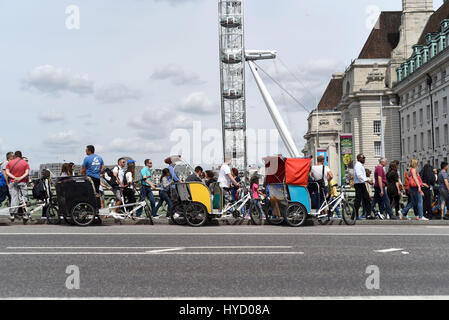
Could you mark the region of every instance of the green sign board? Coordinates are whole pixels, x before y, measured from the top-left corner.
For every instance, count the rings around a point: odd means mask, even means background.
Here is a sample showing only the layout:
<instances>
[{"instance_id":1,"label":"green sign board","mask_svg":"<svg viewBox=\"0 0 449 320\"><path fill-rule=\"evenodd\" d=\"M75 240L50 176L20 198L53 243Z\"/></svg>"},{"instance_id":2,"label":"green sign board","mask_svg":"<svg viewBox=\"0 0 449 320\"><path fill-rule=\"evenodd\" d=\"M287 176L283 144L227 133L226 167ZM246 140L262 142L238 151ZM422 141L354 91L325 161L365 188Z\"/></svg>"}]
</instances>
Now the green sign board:
<instances>
[{"instance_id":1,"label":"green sign board","mask_svg":"<svg viewBox=\"0 0 449 320\"><path fill-rule=\"evenodd\" d=\"M341 170L340 168L341 176L341 183L343 186L346 182L346 175L349 170L353 169L354 155L353 136L350 134L340 134L340 160Z\"/></svg>"}]
</instances>

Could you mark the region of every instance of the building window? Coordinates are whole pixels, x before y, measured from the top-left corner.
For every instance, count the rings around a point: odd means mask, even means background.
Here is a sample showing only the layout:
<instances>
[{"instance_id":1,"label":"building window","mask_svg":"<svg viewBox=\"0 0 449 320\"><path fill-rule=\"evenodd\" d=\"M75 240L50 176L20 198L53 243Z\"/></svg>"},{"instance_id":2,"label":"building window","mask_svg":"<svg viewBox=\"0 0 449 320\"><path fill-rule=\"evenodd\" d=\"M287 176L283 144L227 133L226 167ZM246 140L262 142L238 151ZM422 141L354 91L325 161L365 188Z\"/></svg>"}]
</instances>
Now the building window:
<instances>
[{"instance_id":1,"label":"building window","mask_svg":"<svg viewBox=\"0 0 449 320\"><path fill-rule=\"evenodd\" d=\"M401 130L403 133L404 129L404 119L402 116L401 121Z\"/></svg>"},{"instance_id":2,"label":"building window","mask_svg":"<svg viewBox=\"0 0 449 320\"><path fill-rule=\"evenodd\" d=\"M410 115L407 115L407 130L410 130Z\"/></svg>"},{"instance_id":3,"label":"building window","mask_svg":"<svg viewBox=\"0 0 449 320\"><path fill-rule=\"evenodd\" d=\"M380 141L376 141L375 143L374 141L374 154L377 158L378 157L382 156L382 148L381 143Z\"/></svg>"},{"instance_id":4,"label":"building window","mask_svg":"<svg viewBox=\"0 0 449 320\"><path fill-rule=\"evenodd\" d=\"M432 139L431 130L428 130L427 134L428 140L427 149L432 149Z\"/></svg>"},{"instance_id":5,"label":"building window","mask_svg":"<svg viewBox=\"0 0 449 320\"><path fill-rule=\"evenodd\" d=\"M427 105L427 121L430 121L431 119L431 109L430 105Z\"/></svg>"},{"instance_id":6,"label":"building window","mask_svg":"<svg viewBox=\"0 0 449 320\"><path fill-rule=\"evenodd\" d=\"M447 123L444 127L444 145L447 146L449 145L449 132L448 125Z\"/></svg>"},{"instance_id":7,"label":"building window","mask_svg":"<svg viewBox=\"0 0 449 320\"><path fill-rule=\"evenodd\" d=\"M446 80L446 76L447 76L446 70L443 70L442 73L442 77L441 81L443 84Z\"/></svg>"},{"instance_id":8,"label":"building window","mask_svg":"<svg viewBox=\"0 0 449 320\"><path fill-rule=\"evenodd\" d=\"M414 135L414 152L417 152L418 149L417 144L417 137L418 136Z\"/></svg>"},{"instance_id":9,"label":"building window","mask_svg":"<svg viewBox=\"0 0 449 320\"><path fill-rule=\"evenodd\" d=\"M423 109L421 108L419 112L419 124L422 125L423 123Z\"/></svg>"},{"instance_id":10,"label":"building window","mask_svg":"<svg viewBox=\"0 0 449 320\"><path fill-rule=\"evenodd\" d=\"M437 118L439 117L439 104L437 100L435 103L434 101L434 117Z\"/></svg>"},{"instance_id":11,"label":"building window","mask_svg":"<svg viewBox=\"0 0 449 320\"><path fill-rule=\"evenodd\" d=\"M411 139L409 136L407 139L407 149L408 153L411 153Z\"/></svg>"},{"instance_id":12,"label":"building window","mask_svg":"<svg viewBox=\"0 0 449 320\"><path fill-rule=\"evenodd\" d=\"M402 145L401 146L402 154L405 154L405 139L402 139Z\"/></svg>"},{"instance_id":13,"label":"building window","mask_svg":"<svg viewBox=\"0 0 449 320\"><path fill-rule=\"evenodd\" d=\"M438 127L435 130L435 146L438 147L440 146L440 131Z\"/></svg>"},{"instance_id":14,"label":"building window","mask_svg":"<svg viewBox=\"0 0 449 320\"><path fill-rule=\"evenodd\" d=\"M444 97L443 100L443 109L442 111L443 115L447 115L448 113L448 106L447 97Z\"/></svg>"},{"instance_id":15,"label":"building window","mask_svg":"<svg viewBox=\"0 0 449 320\"><path fill-rule=\"evenodd\" d=\"M413 127L416 128L417 122L417 116L416 112L413 112L413 120L412 118L413 123Z\"/></svg>"},{"instance_id":16,"label":"building window","mask_svg":"<svg viewBox=\"0 0 449 320\"><path fill-rule=\"evenodd\" d=\"M374 134L381 134L381 121L377 120L375 120L373 126L374 124Z\"/></svg>"},{"instance_id":17,"label":"building window","mask_svg":"<svg viewBox=\"0 0 449 320\"><path fill-rule=\"evenodd\" d=\"M421 151L424 151L425 150L424 143L424 134L425 133L421 132L420 137L420 143Z\"/></svg>"}]
</instances>

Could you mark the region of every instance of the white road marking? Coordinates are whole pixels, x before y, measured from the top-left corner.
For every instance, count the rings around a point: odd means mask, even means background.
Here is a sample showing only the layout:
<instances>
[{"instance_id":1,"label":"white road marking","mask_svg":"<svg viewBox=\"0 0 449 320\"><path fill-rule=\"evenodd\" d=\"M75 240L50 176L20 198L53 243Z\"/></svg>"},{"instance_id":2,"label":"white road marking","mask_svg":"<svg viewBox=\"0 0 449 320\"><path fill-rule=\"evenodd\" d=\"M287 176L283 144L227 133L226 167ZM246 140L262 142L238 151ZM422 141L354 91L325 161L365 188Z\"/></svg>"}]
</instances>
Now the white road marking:
<instances>
[{"instance_id":1,"label":"white road marking","mask_svg":"<svg viewBox=\"0 0 449 320\"><path fill-rule=\"evenodd\" d=\"M390 249L374 250L375 252L382 253L388 253L400 251L404 250L405 249L390 248Z\"/></svg>"},{"instance_id":2,"label":"white road marking","mask_svg":"<svg viewBox=\"0 0 449 320\"><path fill-rule=\"evenodd\" d=\"M405 251L404 251L400 252L405 255L408 255L410 253Z\"/></svg>"},{"instance_id":3,"label":"white road marking","mask_svg":"<svg viewBox=\"0 0 449 320\"><path fill-rule=\"evenodd\" d=\"M0 256L17 255L149 255L211 255L301 255L305 252L162 252L122 252L69 252L64 252L0 252Z\"/></svg>"},{"instance_id":4,"label":"white road marking","mask_svg":"<svg viewBox=\"0 0 449 320\"><path fill-rule=\"evenodd\" d=\"M162 249L178 248L191 249L291 249L293 246L202 246L180 247L161 246L157 247L111 247L107 246L97 247L92 246L76 247L63 247L35 246L29 247L31 246L23 246L21 247L7 247L8 250L29 249L89 249L109 249L113 250L122 249L132 249L136 250L141 249L155 249L153 250Z\"/></svg>"},{"instance_id":5,"label":"white road marking","mask_svg":"<svg viewBox=\"0 0 449 320\"><path fill-rule=\"evenodd\" d=\"M174 248L170 248L155 250L147 251L144 253L151 254L155 254L167 252L176 251L185 250L186 248L181 247L178 247Z\"/></svg>"}]
</instances>

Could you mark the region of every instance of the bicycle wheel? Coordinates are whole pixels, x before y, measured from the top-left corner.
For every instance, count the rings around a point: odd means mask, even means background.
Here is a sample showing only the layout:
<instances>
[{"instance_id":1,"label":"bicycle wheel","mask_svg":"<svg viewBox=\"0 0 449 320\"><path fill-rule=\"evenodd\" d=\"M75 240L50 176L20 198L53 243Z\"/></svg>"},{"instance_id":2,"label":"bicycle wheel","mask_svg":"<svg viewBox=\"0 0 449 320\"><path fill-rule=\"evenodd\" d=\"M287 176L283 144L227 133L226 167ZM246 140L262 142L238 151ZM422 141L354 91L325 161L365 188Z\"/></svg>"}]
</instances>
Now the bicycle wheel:
<instances>
[{"instance_id":1,"label":"bicycle wheel","mask_svg":"<svg viewBox=\"0 0 449 320\"><path fill-rule=\"evenodd\" d=\"M185 215L187 222L190 226L197 227L203 226L207 221L208 217L208 213L206 208L205 206L201 204L196 202L188 203L185 207Z\"/></svg>"},{"instance_id":2,"label":"bicycle wheel","mask_svg":"<svg viewBox=\"0 0 449 320\"><path fill-rule=\"evenodd\" d=\"M343 221L344 221L346 225L355 225L357 219L355 209L353 205L347 202L343 202L341 208L342 206L342 213Z\"/></svg>"},{"instance_id":3,"label":"bicycle wheel","mask_svg":"<svg viewBox=\"0 0 449 320\"><path fill-rule=\"evenodd\" d=\"M252 223L256 225L262 225L263 223L262 214L255 204L251 203L249 210Z\"/></svg>"},{"instance_id":4,"label":"bicycle wheel","mask_svg":"<svg viewBox=\"0 0 449 320\"><path fill-rule=\"evenodd\" d=\"M92 205L91 205L87 203L78 203L72 210L72 218L76 225L81 226L89 226L94 221L96 214L96 212Z\"/></svg>"},{"instance_id":5,"label":"bicycle wheel","mask_svg":"<svg viewBox=\"0 0 449 320\"><path fill-rule=\"evenodd\" d=\"M244 219L240 212L239 212L236 210L232 211L228 211L224 214L228 216L233 216L230 218L228 218L224 220L225 224L230 225L240 225L243 223Z\"/></svg>"},{"instance_id":6,"label":"bicycle wheel","mask_svg":"<svg viewBox=\"0 0 449 320\"><path fill-rule=\"evenodd\" d=\"M294 227L299 227L304 225L307 219L307 211L305 207L301 204L296 202L292 202L294 203L290 203L286 211L284 216L285 220L289 226Z\"/></svg>"},{"instance_id":7,"label":"bicycle wheel","mask_svg":"<svg viewBox=\"0 0 449 320\"><path fill-rule=\"evenodd\" d=\"M53 205L50 205L47 209L46 215L48 224L55 225L60 224L60 222L59 211L57 207Z\"/></svg>"},{"instance_id":8,"label":"bicycle wheel","mask_svg":"<svg viewBox=\"0 0 449 320\"><path fill-rule=\"evenodd\" d=\"M147 204L144 208L144 211L145 215L149 221L151 225L154 225L153 216L152 218L152 213L148 205Z\"/></svg>"}]
</instances>

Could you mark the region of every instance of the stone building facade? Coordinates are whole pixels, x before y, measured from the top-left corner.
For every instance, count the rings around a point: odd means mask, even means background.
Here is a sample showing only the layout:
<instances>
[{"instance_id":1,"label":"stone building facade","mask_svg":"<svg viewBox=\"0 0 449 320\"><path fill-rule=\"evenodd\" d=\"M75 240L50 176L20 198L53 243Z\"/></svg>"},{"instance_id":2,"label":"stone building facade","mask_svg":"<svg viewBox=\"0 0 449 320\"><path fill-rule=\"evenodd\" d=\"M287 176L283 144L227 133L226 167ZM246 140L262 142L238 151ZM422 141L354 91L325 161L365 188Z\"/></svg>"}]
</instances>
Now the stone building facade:
<instances>
[{"instance_id":1,"label":"stone building facade","mask_svg":"<svg viewBox=\"0 0 449 320\"><path fill-rule=\"evenodd\" d=\"M317 109L310 113L308 120L308 130L305 136L306 143L302 152L307 157L312 157L315 164L318 150L326 150L328 155L328 164L335 177L335 181L340 181L339 170L339 135L342 128L341 113L334 110L342 96L343 74L334 74L319 103Z\"/></svg>"},{"instance_id":2,"label":"stone building facade","mask_svg":"<svg viewBox=\"0 0 449 320\"><path fill-rule=\"evenodd\" d=\"M401 160L400 101L393 86L397 81L397 69L404 63L414 50L413 46L418 42L429 19L433 12L433 0L402 0L403 11L386 11L381 13L377 22L364 45L357 59L355 59L345 71L342 77L342 88L341 97L332 110L341 113L341 132L353 134L354 155L361 153L366 154L366 168L374 168L378 163L379 158L384 156L391 160ZM306 136L308 149L313 143L313 132L308 132ZM313 126L314 117L309 115L309 127ZM382 145L382 129L385 142ZM383 117L381 122L381 109Z\"/></svg>"},{"instance_id":3,"label":"stone building facade","mask_svg":"<svg viewBox=\"0 0 449 320\"><path fill-rule=\"evenodd\" d=\"M449 2L445 2L429 19L409 58L396 69L398 81L393 88L400 98L401 104L400 112L401 122L401 138L402 152L401 165L404 170L410 159L415 158L421 161L421 165L428 162L438 168L442 161L448 161L449 137L449 118L448 111L449 83L447 75L449 71L449 50L448 46L449 28Z\"/></svg>"}]
</instances>

